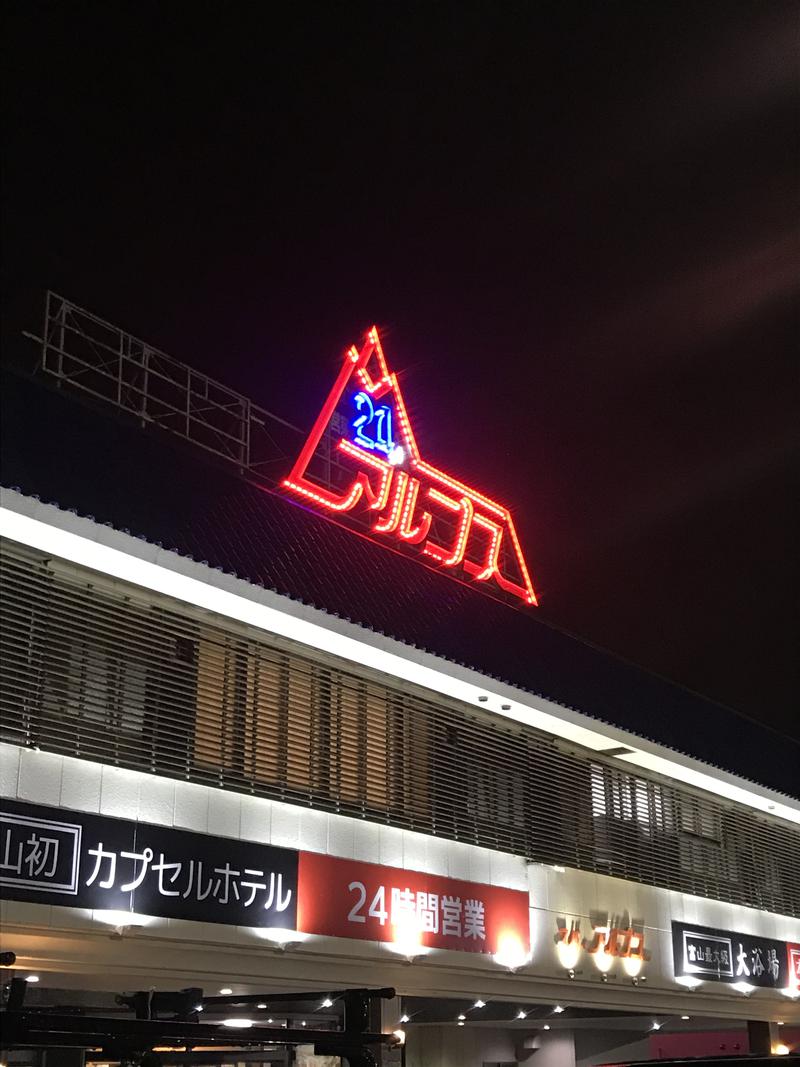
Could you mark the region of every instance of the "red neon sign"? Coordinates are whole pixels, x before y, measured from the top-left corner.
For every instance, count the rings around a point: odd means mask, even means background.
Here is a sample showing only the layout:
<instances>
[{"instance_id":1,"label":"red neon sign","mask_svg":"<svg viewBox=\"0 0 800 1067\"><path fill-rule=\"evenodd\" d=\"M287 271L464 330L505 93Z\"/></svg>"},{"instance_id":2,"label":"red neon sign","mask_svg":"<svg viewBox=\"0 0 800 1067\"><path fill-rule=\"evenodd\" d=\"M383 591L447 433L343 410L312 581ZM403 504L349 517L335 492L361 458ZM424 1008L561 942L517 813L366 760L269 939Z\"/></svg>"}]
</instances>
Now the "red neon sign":
<instances>
[{"instance_id":1,"label":"red neon sign","mask_svg":"<svg viewBox=\"0 0 800 1067\"><path fill-rule=\"evenodd\" d=\"M288 490L333 513L352 513L366 519L372 534L396 538L401 544L419 545L423 557L477 582L489 582L532 605L538 603L509 509L422 460L396 376L388 370L377 329L371 328L360 351L354 346L348 351L336 381L288 477L282 483ZM330 435L330 452L340 473L338 480L314 476L310 471L326 434ZM341 419L346 404L351 404L353 439L333 431L332 423L337 412Z\"/></svg>"}]
</instances>

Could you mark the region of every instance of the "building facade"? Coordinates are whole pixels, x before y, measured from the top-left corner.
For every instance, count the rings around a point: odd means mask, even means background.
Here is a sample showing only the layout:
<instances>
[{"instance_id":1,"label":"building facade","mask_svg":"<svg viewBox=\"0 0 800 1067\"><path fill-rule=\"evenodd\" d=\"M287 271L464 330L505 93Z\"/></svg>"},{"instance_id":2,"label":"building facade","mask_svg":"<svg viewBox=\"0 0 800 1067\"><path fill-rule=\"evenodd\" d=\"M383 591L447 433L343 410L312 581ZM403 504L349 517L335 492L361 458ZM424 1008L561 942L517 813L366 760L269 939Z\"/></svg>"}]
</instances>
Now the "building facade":
<instances>
[{"instance_id":1,"label":"building facade","mask_svg":"<svg viewBox=\"0 0 800 1067\"><path fill-rule=\"evenodd\" d=\"M17 953L17 971L74 991L195 987L244 995L269 991L393 987L398 996L383 1004L382 1028L404 1033L405 1047L383 1050L384 1061L435 1067L537 1062L570 1065L655 1055L667 1035L734 1046L749 1022L777 1048L800 1023L800 804L796 798L798 749L728 711L618 662L538 622L533 608L504 603L374 537L368 539L273 479L231 469L184 441L37 384L13 377L7 388L2 500L2 947ZM524 596L529 586L499 558L498 574ZM71 351L67 340L45 336L45 356ZM296 1062L326 1062L300 1050ZM53 452L54 425L64 445Z\"/></svg>"}]
</instances>

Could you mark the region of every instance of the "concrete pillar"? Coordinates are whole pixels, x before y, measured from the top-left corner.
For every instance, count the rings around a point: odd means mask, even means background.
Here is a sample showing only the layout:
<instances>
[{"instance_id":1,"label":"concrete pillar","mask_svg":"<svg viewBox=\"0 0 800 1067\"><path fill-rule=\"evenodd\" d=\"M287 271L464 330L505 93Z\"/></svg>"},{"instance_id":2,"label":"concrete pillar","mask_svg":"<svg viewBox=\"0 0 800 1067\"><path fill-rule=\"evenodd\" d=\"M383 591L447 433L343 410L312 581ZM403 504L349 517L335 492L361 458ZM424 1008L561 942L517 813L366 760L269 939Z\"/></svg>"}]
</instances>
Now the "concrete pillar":
<instances>
[{"instance_id":1,"label":"concrete pillar","mask_svg":"<svg viewBox=\"0 0 800 1067\"><path fill-rule=\"evenodd\" d=\"M766 1056L771 1054L773 1046L779 1043L779 1033L777 1025L771 1022L757 1021L748 1021L747 1025L750 1054Z\"/></svg>"}]
</instances>

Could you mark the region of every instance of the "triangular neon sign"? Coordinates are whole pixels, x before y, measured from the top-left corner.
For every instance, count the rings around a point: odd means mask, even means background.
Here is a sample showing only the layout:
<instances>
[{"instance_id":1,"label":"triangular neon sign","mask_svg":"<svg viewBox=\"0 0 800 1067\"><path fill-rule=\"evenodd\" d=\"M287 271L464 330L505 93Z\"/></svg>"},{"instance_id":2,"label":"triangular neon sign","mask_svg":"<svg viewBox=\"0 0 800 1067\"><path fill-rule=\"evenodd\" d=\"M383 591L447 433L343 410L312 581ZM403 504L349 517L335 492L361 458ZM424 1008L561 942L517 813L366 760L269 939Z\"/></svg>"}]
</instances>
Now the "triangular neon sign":
<instances>
[{"instance_id":1,"label":"triangular neon sign","mask_svg":"<svg viewBox=\"0 0 800 1067\"><path fill-rule=\"evenodd\" d=\"M388 369L376 326L367 333L361 352L354 345L345 355L343 366L291 472L282 485L322 509L361 520L372 536L395 538L401 545L415 546L427 562L447 568L476 583L489 583L531 605L537 601L509 509L426 462L420 454L396 375Z\"/></svg>"}]
</instances>

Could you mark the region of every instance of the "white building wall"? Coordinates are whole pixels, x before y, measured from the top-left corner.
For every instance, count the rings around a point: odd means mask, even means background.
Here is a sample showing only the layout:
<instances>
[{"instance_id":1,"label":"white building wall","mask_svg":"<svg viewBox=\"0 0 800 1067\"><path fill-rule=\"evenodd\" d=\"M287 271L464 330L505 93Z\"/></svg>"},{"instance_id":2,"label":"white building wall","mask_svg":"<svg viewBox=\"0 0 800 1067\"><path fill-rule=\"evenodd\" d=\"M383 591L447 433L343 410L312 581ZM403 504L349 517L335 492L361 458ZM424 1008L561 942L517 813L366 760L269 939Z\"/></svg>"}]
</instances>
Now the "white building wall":
<instances>
[{"instance_id":1,"label":"white building wall","mask_svg":"<svg viewBox=\"0 0 800 1067\"><path fill-rule=\"evenodd\" d=\"M89 910L11 901L1 902L3 946L18 952L23 966L70 976L76 985L126 989L144 982L165 987L197 982L210 990L223 983L237 989L393 984L403 994L494 998L634 1010L686 1011L735 1018L800 1019L800 1005L764 989L747 999L729 987L709 982L692 994L673 982L670 922L679 920L800 942L800 921L586 872L527 865L522 858L396 828L53 754L0 744L0 794L35 803L177 827L216 836L265 843L510 888L530 891L532 963L513 975L489 957L436 950L409 966L382 943L314 937L283 953L255 929L174 919L155 919L141 928L122 931L123 942ZM624 914L644 925L646 946L652 955L637 986L616 970L605 983L585 952L571 981L558 960L554 943L558 917L579 921L585 937L598 913Z\"/></svg>"}]
</instances>

